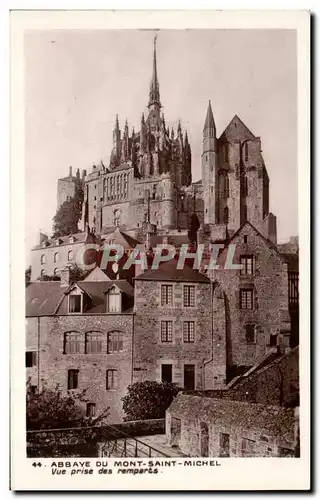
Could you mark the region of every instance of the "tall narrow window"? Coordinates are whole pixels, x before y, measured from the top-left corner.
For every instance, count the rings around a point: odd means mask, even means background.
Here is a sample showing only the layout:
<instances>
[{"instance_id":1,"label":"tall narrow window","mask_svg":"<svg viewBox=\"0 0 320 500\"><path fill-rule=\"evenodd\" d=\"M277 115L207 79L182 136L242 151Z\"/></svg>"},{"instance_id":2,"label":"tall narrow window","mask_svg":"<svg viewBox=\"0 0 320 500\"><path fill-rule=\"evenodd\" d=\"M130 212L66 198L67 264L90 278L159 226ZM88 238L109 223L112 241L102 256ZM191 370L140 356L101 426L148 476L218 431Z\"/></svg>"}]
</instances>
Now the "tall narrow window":
<instances>
[{"instance_id":1,"label":"tall narrow window","mask_svg":"<svg viewBox=\"0 0 320 500\"><path fill-rule=\"evenodd\" d=\"M69 313L73 314L82 312L82 295L78 294L69 294Z\"/></svg>"},{"instance_id":2,"label":"tall narrow window","mask_svg":"<svg viewBox=\"0 0 320 500\"><path fill-rule=\"evenodd\" d=\"M58 276L59 274L59 269L57 268L55 268L53 272L54 276Z\"/></svg>"},{"instance_id":3,"label":"tall narrow window","mask_svg":"<svg viewBox=\"0 0 320 500\"><path fill-rule=\"evenodd\" d=\"M223 220L224 224L228 224L229 222L229 211L228 207L225 207L224 210L223 216Z\"/></svg>"},{"instance_id":4,"label":"tall narrow window","mask_svg":"<svg viewBox=\"0 0 320 500\"><path fill-rule=\"evenodd\" d=\"M36 366L37 362L37 352L35 351L27 351L25 355L25 363L26 367L31 367Z\"/></svg>"},{"instance_id":5,"label":"tall narrow window","mask_svg":"<svg viewBox=\"0 0 320 500\"><path fill-rule=\"evenodd\" d=\"M161 305L172 305L173 300L173 286L171 285L161 285Z\"/></svg>"},{"instance_id":6,"label":"tall narrow window","mask_svg":"<svg viewBox=\"0 0 320 500\"><path fill-rule=\"evenodd\" d=\"M69 370L68 371L68 390L78 389L78 380L79 370L77 369L71 369Z\"/></svg>"},{"instance_id":7,"label":"tall narrow window","mask_svg":"<svg viewBox=\"0 0 320 500\"><path fill-rule=\"evenodd\" d=\"M241 256L240 259L240 263L242 267L240 270L240 274L243 275L254 275L253 262L254 261L253 256Z\"/></svg>"},{"instance_id":8,"label":"tall narrow window","mask_svg":"<svg viewBox=\"0 0 320 500\"><path fill-rule=\"evenodd\" d=\"M172 321L161 321L161 342L170 343L172 342L172 336L173 326Z\"/></svg>"},{"instance_id":9,"label":"tall narrow window","mask_svg":"<svg viewBox=\"0 0 320 500\"><path fill-rule=\"evenodd\" d=\"M117 370L113 369L108 369L106 372L106 389L109 390L115 390L117 387Z\"/></svg>"},{"instance_id":10,"label":"tall narrow window","mask_svg":"<svg viewBox=\"0 0 320 500\"><path fill-rule=\"evenodd\" d=\"M93 418L95 416L96 412L96 404L94 403L87 403L86 410L86 416L89 418Z\"/></svg>"},{"instance_id":11,"label":"tall narrow window","mask_svg":"<svg viewBox=\"0 0 320 500\"><path fill-rule=\"evenodd\" d=\"M245 161L248 161L249 155L249 150L248 143L247 141L244 145L244 153Z\"/></svg>"},{"instance_id":12,"label":"tall narrow window","mask_svg":"<svg viewBox=\"0 0 320 500\"><path fill-rule=\"evenodd\" d=\"M253 290L251 289L241 289L240 292L240 308L243 309L253 309Z\"/></svg>"},{"instance_id":13,"label":"tall narrow window","mask_svg":"<svg viewBox=\"0 0 320 500\"><path fill-rule=\"evenodd\" d=\"M70 250L68 252L68 261L74 260L73 259L73 252L74 251Z\"/></svg>"},{"instance_id":14,"label":"tall narrow window","mask_svg":"<svg viewBox=\"0 0 320 500\"><path fill-rule=\"evenodd\" d=\"M184 366L184 387L189 390L194 390L195 388L195 365L187 364L185 365Z\"/></svg>"},{"instance_id":15,"label":"tall narrow window","mask_svg":"<svg viewBox=\"0 0 320 500\"><path fill-rule=\"evenodd\" d=\"M108 332L107 343L107 352L110 353L118 353L123 351L123 336L122 332L118 331Z\"/></svg>"},{"instance_id":16,"label":"tall narrow window","mask_svg":"<svg viewBox=\"0 0 320 500\"><path fill-rule=\"evenodd\" d=\"M246 324L245 327L245 332L246 340L247 344L253 344L256 342L255 329L255 325L253 324Z\"/></svg>"},{"instance_id":17,"label":"tall narrow window","mask_svg":"<svg viewBox=\"0 0 320 500\"><path fill-rule=\"evenodd\" d=\"M195 305L195 286L193 285L184 285L183 290L184 295L183 296L183 301L184 307L194 307Z\"/></svg>"},{"instance_id":18,"label":"tall narrow window","mask_svg":"<svg viewBox=\"0 0 320 500\"><path fill-rule=\"evenodd\" d=\"M183 324L183 339L185 343L194 343L195 341L195 326L194 321L185 321Z\"/></svg>"},{"instance_id":19,"label":"tall narrow window","mask_svg":"<svg viewBox=\"0 0 320 500\"><path fill-rule=\"evenodd\" d=\"M224 145L224 161L227 162L229 161L229 144L227 143L225 144Z\"/></svg>"},{"instance_id":20,"label":"tall narrow window","mask_svg":"<svg viewBox=\"0 0 320 500\"><path fill-rule=\"evenodd\" d=\"M54 255L54 263L60 262L59 261L59 254L57 251Z\"/></svg>"},{"instance_id":21,"label":"tall narrow window","mask_svg":"<svg viewBox=\"0 0 320 500\"><path fill-rule=\"evenodd\" d=\"M121 312L121 292L116 287L112 287L109 291L107 295L107 312Z\"/></svg>"},{"instance_id":22,"label":"tall narrow window","mask_svg":"<svg viewBox=\"0 0 320 500\"><path fill-rule=\"evenodd\" d=\"M224 197L227 198L229 197L229 178L228 174L225 174L224 179Z\"/></svg>"},{"instance_id":23,"label":"tall narrow window","mask_svg":"<svg viewBox=\"0 0 320 500\"><path fill-rule=\"evenodd\" d=\"M244 192L244 196L247 197L248 195L248 180L247 176L244 176L243 183Z\"/></svg>"},{"instance_id":24,"label":"tall narrow window","mask_svg":"<svg viewBox=\"0 0 320 500\"><path fill-rule=\"evenodd\" d=\"M219 444L220 451L219 452L219 456L222 457L230 457L230 435L225 433L220 433Z\"/></svg>"},{"instance_id":25,"label":"tall narrow window","mask_svg":"<svg viewBox=\"0 0 320 500\"><path fill-rule=\"evenodd\" d=\"M80 333L76 332L66 332L64 335L64 353L67 354L73 354L82 352L84 351L80 348L82 347L83 337Z\"/></svg>"},{"instance_id":26,"label":"tall narrow window","mask_svg":"<svg viewBox=\"0 0 320 500\"><path fill-rule=\"evenodd\" d=\"M90 354L97 353L101 353L102 351L102 344L101 333L99 332L87 332L85 341L86 343L86 347L85 349L86 353Z\"/></svg>"},{"instance_id":27,"label":"tall narrow window","mask_svg":"<svg viewBox=\"0 0 320 500\"><path fill-rule=\"evenodd\" d=\"M46 255L44 254L42 255L41 256L41 264L45 264L46 262Z\"/></svg>"},{"instance_id":28,"label":"tall narrow window","mask_svg":"<svg viewBox=\"0 0 320 500\"><path fill-rule=\"evenodd\" d=\"M120 223L120 212L119 210L115 210L114 213L114 225L115 227L119 227Z\"/></svg>"},{"instance_id":29,"label":"tall narrow window","mask_svg":"<svg viewBox=\"0 0 320 500\"><path fill-rule=\"evenodd\" d=\"M172 364L162 364L161 367L161 380L165 382L172 383Z\"/></svg>"},{"instance_id":30,"label":"tall narrow window","mask_svg":"<svg viewBox=\"0 0 320 500\"><path fill-rule=\"evenodd\" d=\"M246 457L254 457L255 455L255 442L256 441L245 438L243 438L241 444L241 456Z\"/></svg>"}]
</instances>

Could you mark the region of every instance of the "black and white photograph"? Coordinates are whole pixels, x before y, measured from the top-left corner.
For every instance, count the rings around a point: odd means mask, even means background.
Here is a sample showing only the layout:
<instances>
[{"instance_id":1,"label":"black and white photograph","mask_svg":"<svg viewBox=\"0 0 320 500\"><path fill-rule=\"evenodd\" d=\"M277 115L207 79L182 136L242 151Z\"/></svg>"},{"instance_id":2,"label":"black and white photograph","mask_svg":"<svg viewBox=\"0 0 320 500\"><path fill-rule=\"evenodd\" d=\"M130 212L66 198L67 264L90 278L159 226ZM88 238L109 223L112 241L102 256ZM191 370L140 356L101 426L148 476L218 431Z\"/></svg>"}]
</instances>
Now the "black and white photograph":
<instances>
[{"instance_id":1,"label":"black and white photograph","mask_svg":"<svg viewBox=\"0 0 320 500\"><path fill-rule=\"evenodd\" d=\"M301 354L300 341L309 343L308 312L299 277L309 280L307 264L308 238L302 236L300 168L309 175L308 155L301 166L298 92L300 75L298 28L212 26L177 29L150 22L150 26L66 29L64 25L23 30L20 83L24 105L20 118L23 129L23 189L24 263L22 330L19 334L24 363L19 372L19 385L25 406L20 406L22 452L32 474L47 474L52 489L61 489L68 478L68 488L77 489L93 479L109 481L110 489L119 489L125 480L135 489L166 489L166 474L203 474L206 489L215 489L215 477L240 463L250 489L255 462L262 460L279 479L277 469L298 470L308 454L308 427L302 423L308 412L307 394L301 395L301 384L308 385L308 349ZM308 14L295 12L308 37ZM289 490L297 484L293 472L284 483ZM233 484L220 485L216 489L234 489Z\"/></svg>"}]
</instances>

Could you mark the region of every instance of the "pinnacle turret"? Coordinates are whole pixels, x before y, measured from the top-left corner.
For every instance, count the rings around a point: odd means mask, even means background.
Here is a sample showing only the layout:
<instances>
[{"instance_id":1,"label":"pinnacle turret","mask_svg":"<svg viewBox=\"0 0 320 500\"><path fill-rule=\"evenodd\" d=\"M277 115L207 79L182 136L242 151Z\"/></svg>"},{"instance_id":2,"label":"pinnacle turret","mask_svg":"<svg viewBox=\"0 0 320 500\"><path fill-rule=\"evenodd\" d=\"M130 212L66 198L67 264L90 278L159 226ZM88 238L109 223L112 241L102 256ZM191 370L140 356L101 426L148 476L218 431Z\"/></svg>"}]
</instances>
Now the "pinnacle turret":
<instances>
[{"instance_id":1,"label":"pinnacle turret","mask_svg":"<svg viewBox=\"0 0 320 500\"><path fill-rule=\"evenodd\" d=\"M216 128L212 110L211 105L211 101L209 100L205 122L203 132L204 137L215 137L216 135Z\"/></svg>"},{"instance_id":2,"label":"pinnacle turret","mask_svg":"<svg viewBox=\"0 0 320 500\"><path fill-rule=\"evenodd\" d=\"M158 78L157 71L156 50L156 36L154 39L154 48L153 65L153 69L152 78L150 86L149 99L149 106L153 105L151 104L156 104L160 106L160 96Z\"/></svg>"}]
</instances>

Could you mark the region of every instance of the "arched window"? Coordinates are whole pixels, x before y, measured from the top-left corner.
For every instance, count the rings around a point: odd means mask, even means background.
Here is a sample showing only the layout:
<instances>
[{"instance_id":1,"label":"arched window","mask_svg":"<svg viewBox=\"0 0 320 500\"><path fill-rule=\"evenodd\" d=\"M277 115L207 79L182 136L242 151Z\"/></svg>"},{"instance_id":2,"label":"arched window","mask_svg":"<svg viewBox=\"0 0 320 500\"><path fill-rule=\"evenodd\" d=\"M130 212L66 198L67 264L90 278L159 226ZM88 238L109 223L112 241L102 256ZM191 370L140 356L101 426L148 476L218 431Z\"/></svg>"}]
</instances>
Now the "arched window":
<instances>
[{"instance_id":1,"label":"arched window","mask_svg":"<svg viewBox=\"0 0 320 500\"><path fill-rule=\"evenodd\" d=\"M41 272L41 276L44 276L46 273L45 269L42 269Z\"/></svg>"},{"instance_id":2,"label":"arched window","mask_svg":"<svg viewBox=\"0 0 320 500\"><path fill-rule=\"evenodd\" d=\"M248 179L245 175L244 180L244 196L248 196Z\"/></svg>"},{"instance_id":3,"label":"arched window","mask_svg":"<svg viewBox=\"0 0 320 500\"><path fill-rule=\"evenodd\" d=\"M57 251L54 255L54 263L60 262L59 261L59 254Z\"/></svg>"},{"instance_id":4,"label":"arched window","mask_svg":"<svg viewBox=\"0 0 320 500\"><path fill-rule=\"evenodd\" d=\"M226 224L228 224L229 220L229 211L228 207L225 207L224 210L224 217L223 217L225 225Z\"/></svg>"},{"instance_id":5,"label":"arched window","mask_svg":"<svg viewBox=\"0 0 320 500\"><path fill-rule=\"evenodd\" d=\"M66 332L64 335L64 354L71 354L78 353L82 352L83 335L76 331L69 331L71 332Z\"/></svg>"},{"instance_id":6,"label":"arched window","mask_svg":"<svg viewBox=\"0 0 320 500\"><path fill-rule=\"evenodd\" d=\"M121 294L119 290L114 286L113 286L107 294L107 312L121 312Z\"/></svg>"},{"instance_id":7,"label":"arched window","mask_svg":"<svg viewBox=\"0 0 320 500\"><path fill-rule=\"evenodd\" d=\"M54 272L54 276L58 276L59 274L59 269L57 268L55 268L53 274Z\"/></svg>"},{"instance_id":8,"label":"arched window","mask_svg":"<svg viewBox=\"0 0 320 500\"><path fill-rule=\"evenodd\" d=\"M228 174L225 174L224 179L224 195L226 198L229 197L229 178Z\"/></svg>"},{"instance_id":9,"label":"arched window","mask_svg":"<svg viewBox=\"0 0 320 500\"><path fill-rule=\"evenodd\" d=\"M41 264L45 264L46 262L46 256L47 255L43 254L41 256Z\"/></svg>"},{"instance_id":10,"label":"arched window","mask_svg":"<svg viewBox=\"0 0 320 500\"><path fill-rule=\"evenodd\" d=\"M96 331L86 332L86 339L85 337L86 347L85 352L88 353L101 353L102 351L102 337L100 332Z\"/></svg>"},{"instance_id":11,"label":"arched window","mask_svg":"<svg viewBox=\"0 0 320 500\"><path fill-rule=\"evenodd\" d=\"M107 342L107 352L110 353L118 353L123 351L123 336L122 332L118 331L113 331L108 333Z\"/></svg>"},{"instance_id":12,"label":"arched window","mask_svg":"<svg viewBox=\"0 0 320 500\"><path fill-rule=\"evenodd\" d=\"M70 250L68 252L68 261L71 261L73 258L73 252L74 251Z\"/></svg>"},{"instance_id":13,"label":"arched window","mask_svg":"<svg viewBox=\"0 0 320 500\"><path fill-rule=\"evenodd\" d=\"M114 225L115 227L119 227L120 223L120 212L119 210L115 210L114 213Z\"/></svg>"},{"instance_id":14,"label":"arched window","mask_svg":"<svg viewBox=\"0 0 320 500\"><path fill-rule=\"evenodd\" d=\"M244 156L245 161L248 161L249 154L249 150L248 143L247 141L244 145Z\"/></svg>"}]
</instances>

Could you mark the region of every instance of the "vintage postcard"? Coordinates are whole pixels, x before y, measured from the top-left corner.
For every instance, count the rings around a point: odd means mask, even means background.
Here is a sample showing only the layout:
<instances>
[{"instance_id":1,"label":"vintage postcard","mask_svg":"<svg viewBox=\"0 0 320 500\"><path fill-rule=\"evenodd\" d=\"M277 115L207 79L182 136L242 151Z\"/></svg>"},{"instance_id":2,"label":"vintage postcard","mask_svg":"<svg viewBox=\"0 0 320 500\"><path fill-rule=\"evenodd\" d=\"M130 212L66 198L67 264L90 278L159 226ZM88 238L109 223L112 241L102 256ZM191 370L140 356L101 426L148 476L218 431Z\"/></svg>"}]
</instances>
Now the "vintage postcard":
<instances>
[{"instance_id":1,"label":"vintage postcard","mask_svg":"<svg viewBox=\"0 0 320 500\"><path fill-rule=\"evenodd\" d=\"M12 241L11 426L11 482L13 490L308 490L310 486L310 414L309 181L310 177L309 128L310 15L305 11L11 11L11 157Z\"/></svg>"}]
</instances>

